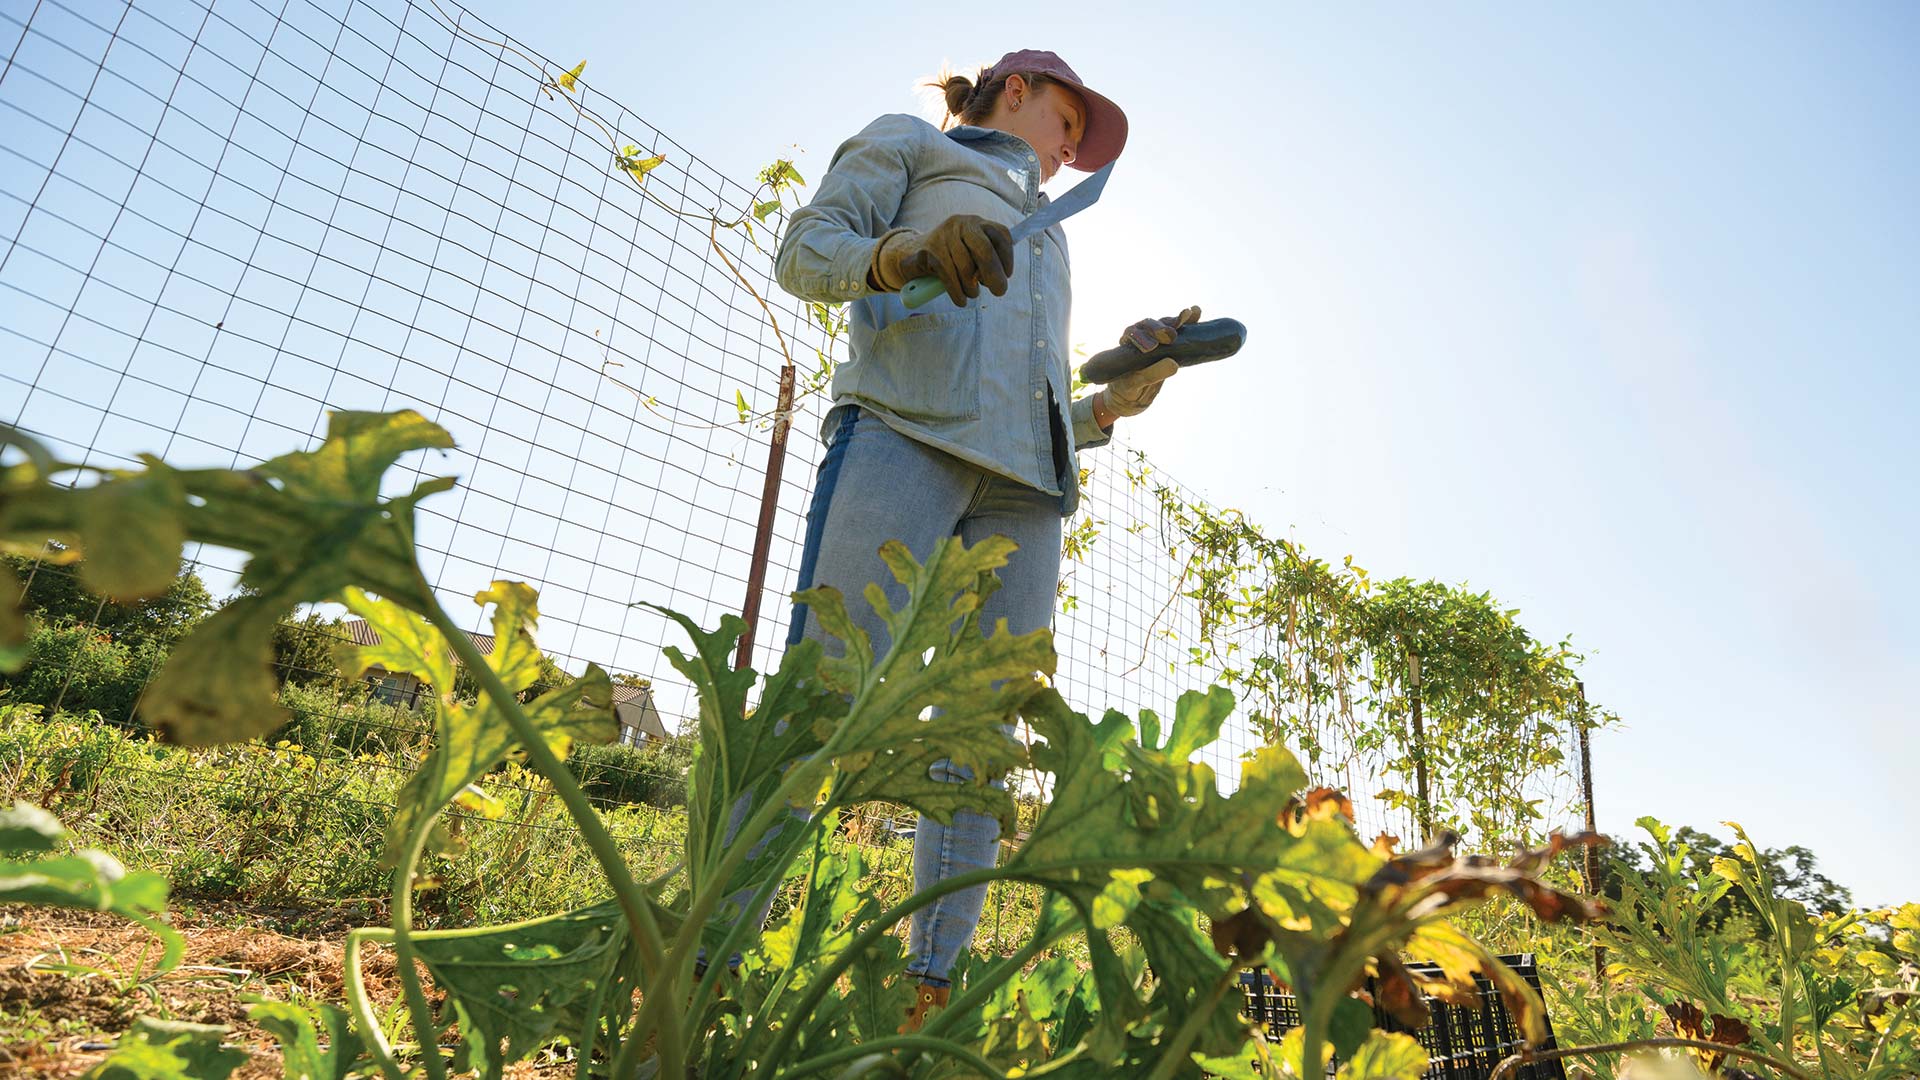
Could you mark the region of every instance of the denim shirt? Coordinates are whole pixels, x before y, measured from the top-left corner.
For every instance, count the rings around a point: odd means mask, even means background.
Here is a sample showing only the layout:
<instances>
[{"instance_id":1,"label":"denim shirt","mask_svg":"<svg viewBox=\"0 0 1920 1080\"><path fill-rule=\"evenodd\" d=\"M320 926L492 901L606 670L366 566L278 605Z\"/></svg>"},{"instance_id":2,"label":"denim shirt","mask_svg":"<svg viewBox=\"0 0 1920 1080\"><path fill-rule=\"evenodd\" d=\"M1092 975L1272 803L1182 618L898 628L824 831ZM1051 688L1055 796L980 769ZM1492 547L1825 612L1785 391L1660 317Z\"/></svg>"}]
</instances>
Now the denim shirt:
<instances>
[{"instance_id":1,"label":"denim shirt","mask_svg":"<svg viewBox=\"0 0 1920 1080\"><path fill-rule=\"evenodd\" d=\"M1023 139L995 129L963 126L944 132L916 116L890 115L877 119L840 147L812 202L792 216L776 259L779 284L802 300L849 303L850 357L834 371L829 422L844 405L857 404L901 433L977 466L1062 498L1062 515L1071 515L1078 502L1077 448L1103 445L1110 438L1093 420L1090 401L1070 399L1068 324L1071 301L1067 241L1059 225L1016 244L1014 267L1005 296L982 293L959 309L943 294L915 311L908 311L897 294L870 289L866 276L877 245L900 230L929 231L953 214L968 213L1013 226L1046 204L1035 154ZM1057 417L1069 445L1062 461L1056 461L1052 424Z\"/></svg>"}]
</instances>

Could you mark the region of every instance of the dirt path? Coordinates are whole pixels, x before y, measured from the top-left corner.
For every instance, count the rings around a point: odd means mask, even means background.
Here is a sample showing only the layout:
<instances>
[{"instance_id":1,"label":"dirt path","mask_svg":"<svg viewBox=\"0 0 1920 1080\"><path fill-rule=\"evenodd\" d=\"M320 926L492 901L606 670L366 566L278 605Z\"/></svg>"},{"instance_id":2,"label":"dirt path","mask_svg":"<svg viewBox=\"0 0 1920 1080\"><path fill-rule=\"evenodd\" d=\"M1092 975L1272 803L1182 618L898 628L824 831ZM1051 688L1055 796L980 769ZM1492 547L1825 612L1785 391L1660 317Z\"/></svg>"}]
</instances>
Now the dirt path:
<instances>
[{"instance_id":1,"label":"dirt path","mask_svg":"<svg viewBox=\"0 0 1920 1080\"><path fill-rule=\"evenodd\" d=\"M243 994L260 994L282 999L302 997L339 1003L344 1000L340 975L345 926L328 927L308 919L309 933L297 937L280 931L289 925L284 913L212 907L174 913L173 920L188 942L182 967L161 977L140 977L141 968L158 959L160 946L146 930L111 916L43 908L0 908L0 1076L66 1077L79 1075L105 1056L106 1048L141 1015L230 1026L229 1041L253 1051L255 1058L234 1076L250 1080L280 1077L282 1068L273 1038L247 1021ZM390 957L369 955L368 984L378 1000L397 997Z\"/></svg>"},{"instance_id":2,"label":"dirt path","mask_svg":"<svg viewBox=\"0 0 1920 1080\"><path fill-rule=\"evenodd\" d=\"M274 1038L246 1020L246 994L343 1004L342 947L347 929L374 919L346 920L337 913L206 905L173 912L172 921L187 939L186 956L180 968L160 978L138 978L143 954L148 964L159 957L158 943L146 931L115 917L54 909L0 906L0 1077L77 1077L105 1057L109 1046L141 1015L230 1026L229 1043L249 1049L254 1058L233 1075L238 1080L277 1080L283 1073ZM400 998L390 953L371 948L363 966L370 993L379 1008ZM555 1077L572 1071L526 1064L508 1070L510 1077Z\"/></svg>"}]
</instances>

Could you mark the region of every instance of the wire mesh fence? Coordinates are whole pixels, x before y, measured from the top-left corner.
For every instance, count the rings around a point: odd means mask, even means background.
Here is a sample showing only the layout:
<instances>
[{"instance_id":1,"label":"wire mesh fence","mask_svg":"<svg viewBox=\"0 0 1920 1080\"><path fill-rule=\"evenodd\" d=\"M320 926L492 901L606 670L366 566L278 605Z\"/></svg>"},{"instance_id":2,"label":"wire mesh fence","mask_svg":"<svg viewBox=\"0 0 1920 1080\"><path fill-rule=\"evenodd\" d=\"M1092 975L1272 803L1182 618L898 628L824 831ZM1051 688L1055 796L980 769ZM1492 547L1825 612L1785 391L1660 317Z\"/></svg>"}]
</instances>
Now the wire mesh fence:
<instances>
[{"instance_id":1,"label":"wire mesh fence","mask_svg":"<svg viewBox=\"0 0 1920 1080\"><path fill-rule=\"evenodd\" d=\"M565 674L595 662L617 676L625 747L575 761L640 861L665 866L694 704L689 686L660 657L679 634L640 601L665 605L708 627L746 606L776 388L784 358L823 363L837 344L813 311L778 290L762 234L722 226L749 216L757 195L589 86L562 89L557 65L454 5L433 0L235 0L160 4L145 0L0 0L0 416L78 464L125 468L151 452L178 466L241 467L319 443L331 410L414 408L452 432L458 450L407 457L386 479L399 492L430 476L459 475L460 487L421 506L418 529L424 570L451 609L482 635L481 610L463 601L498 577L526 581L540 591L541 644ZM365 641L366 629L330 610L290 614L279 655L292 720L268 765L222 753L109 753L113 770L230 790L232 799L288 806L287 829L313 827L298 806L365 804L364 845L377 850L378 820L431 730L432 696L397 674L342 685L327 660L332 646ZM1181 547L1130 450L1092 452L1084 514L1100 521L1100 538L1068 561L1056 627L1062 692L1080 709L1170 710L1177 695L1217 673L1188 653L1199 615L1183 591ZM127 724L168 636L234 594L239 566L232 551L189 549L188 578L166 600L107 606L80 596L70 568L35 559L20 565L29 605L43 614L43 648L9 690L14 698ZM773 510L754 660L769 667L785 634L826 401L803 392ZM530 857L559 813L526 778L506 781L519 813L473 826L483 869ZM883 811L847 825L880 872L905 879L907 820ZM1415 835L1407 815L1367 798L1386 778L1349 771L1323 778L1356 794L1362 831ZM287 870L282 885L315 896L360 888L338 864ZM1256 736L1237 720L1207 755L1228 785ZM1574 776L1552 776L1543 795L1564 821L1577 799ZM1033 899L1001 890L982 930L992 949L1010 907Z\"/></svg>"}]
</instances>

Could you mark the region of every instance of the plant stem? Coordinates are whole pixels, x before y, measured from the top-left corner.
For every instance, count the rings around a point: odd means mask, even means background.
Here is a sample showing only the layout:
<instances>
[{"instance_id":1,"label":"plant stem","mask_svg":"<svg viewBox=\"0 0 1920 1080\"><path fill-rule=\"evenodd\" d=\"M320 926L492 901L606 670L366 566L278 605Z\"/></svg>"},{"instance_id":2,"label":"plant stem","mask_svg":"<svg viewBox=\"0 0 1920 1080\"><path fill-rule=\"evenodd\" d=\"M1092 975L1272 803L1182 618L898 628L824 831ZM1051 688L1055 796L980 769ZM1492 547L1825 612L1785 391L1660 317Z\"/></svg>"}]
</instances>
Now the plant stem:
<instances>
[{"instance_id":1,"label":"plant stem","mask_svg":"<svg viewBox=\"0 0 1920 1080\"><path fill-rule=\"evenodd\" d=\"M413 875L434 819L430 817L409 836L394 874L392 889L392 927L396 969L429 1080L446 1080L445 1063L441 1060L431 1007L425 995L415 963L416 955L411 939Z\"/></svg>"},{"instance_id":2,"label":"plant stem","mask_svg":"<svg viewBox=\"0 0 1920 1080\"><path fill-rule=\"evenodd\" d=\"M1228 969L1206 999L1190 1012L1176 1032L1168 1047L1145 1080L1170 1080L1181 1066L1189 1064L1188 1049L1196 1038L1212 1013L1230 988L1237 984L1238 964L1230 964Z\"/></svg>"},{"instance_id":3,"label":"plant stem","mask_svg":"<svg viewBox=\"0 0 1920 1080\"><path fill-rule=\"evenodd\" d=\"M924 1034L891 1036L828 1052L795 1064L792 1068L778 1073L779 1080L791 1080L818 1072L836 1065L896 1050L913 1050L921 1053L940 1054L960 1060L989 1080L1005 1080L1005 1075L979 1054L957 1044Z\"/></svg>"},{"instance_id":4,"label":"plant stem","mask_svg":"<svg viewBox=\"0 0 1920 1080\"><path fill-rule=\"evenodd\" d=\"M362 944L371 939L391 936L391 928L362 928L348 931L343 958L343 981L349 1006L360 1026L366 1046L388 1080L405 1080L405 1071L400 1065L386 1037L382 1026L366 993L361 967L360 952Z\"/></svg>"},{"instance_id":5,"label":"plant stem","mask_svg":"<svg viewBox=\"0 0 1920 1080\"><path fill-rule=\"evenodd\" d=\"M612 886L641 955L642 971L661 985L643 988L643 1001L670 994L667 984L669 975L663 964L664 942L647 900L608 829L568 770L524 713L518 701L472 642L438 603L416 563L415 571L420 589L431 601L427 616L446 638L448 645L498 707L537 770L551 782ZM684 1070L683 1050L677 1025L660 1025L659 1049L663 1076L677 1076ZM636 1054L647 1033L637 1023L620 1046L615 1065L615 1076L631 1076L637 1069Z\"/></svg>"},{"instance_id":6,"label":"plant stem","mask_svg":"<svg viewBox=\"0 0 1920 1080\"><path fill-rule=\"evenodd\" d=\"M682 930L671 952L663 962L663 985L680 986L681 971L690 967L706 920L726 895L726 886L733 873L747 860L754 845L747 837L757 837L766 831L780 815L788 813L787 804L791 795L805 789L815 773L814 762L802 762L790 768L781 785L760 811L735 833L736 842L730 846L720 864L708 878L707 887L696 894L682 924ZM645 1032L659 1010L670 1006L665 994L645 994L634 1027L636 1033ZM715 974L714 965L726 963L728 956L708 957L709 969L701 984L705 986ZM670 1022L659 1022L656 1026L663 1033L671 1027L679 1037L679 1026ZM668 1075L664 1053L662 1076ZM745 922L750 912L743 912L740 921ZM615 1076L628 1075L616 1068Z\"/></svg>"},{"instance_id":7,"label":"plant stem","mask_svg":"<svg viewBox=\"0 0 1920 1080\"><path fill-rule=\"evenodd\" d=\"M780 786L755 815L734 834L735 842L728 846L724 857L708 877L707 887L694 896L683 925L696 932L681 935L667 959L668 966L677 970L678 965L691 957L699 939L698 929L725 898L729 879L750 857L758 837L765 833L783 815L791 814L788 805L791 796L817 783L818 769L816 762L800 762L789 769Z\"/></svg>"},{"instance_id":8,"label":"plant stem","mask_svg":"<svg viewBox=\"0 0 1920 1080\"><path fill-rule=\"evenodd\" d=\"M1540 1051L1523 1050L1502 1060L1490 1075L1489 1080L1503 1080L1515 1065L1555 1060L1571 1056L1594 1056L1619 1053L1637 1049L1690 1048L1720 1052L1765 1064L1797 1080L1814 1080L1808 1074L1793 1066L1770 1056L1738 1046L1684 1038L1649 1038L1622 1042Z\"/></svg>"},{"instance_id":9,"label":"plant stem","mask_svg":"<svg viewBox=\"0 0 1920 1080\"><path fill-rule=\"evenodd\" d=\"M729 965L740 940L749 932L754 922L748 916L761 910L784 879L784 875L772 875L755 893L716 951L719 959L709 956L708 969L696 987L695 1001L705 1001L712 992L712 986L725 966ZM761 1008L770 1010L780 991L785 987L793 969L789 968L763 1002ZM799 841L806 839L813 826L824 819L824 812L797 835L786 860L789 865L797 850Z\"/></svg>"},{"instance_id":10,"label":"plant stem","mask_svg":"<svg viewBox=\"0 0 1920 1080\"><path fill-rule=\"evenodd\" d=\"M943 896L1010 875L1004 867L993 867L957 875L906 899L873 920L866 929L849 943L830 967L815 978L798 1008L788 1011L787 1016L803 1018L811 1015L820 1002L834 987L840 975L875 942L903 918ZM801 1025L789 1022L781 1031L770 1053L760 1058L763 1063L779 1063L790 1050Z\"/></svg>"}]
</instances>

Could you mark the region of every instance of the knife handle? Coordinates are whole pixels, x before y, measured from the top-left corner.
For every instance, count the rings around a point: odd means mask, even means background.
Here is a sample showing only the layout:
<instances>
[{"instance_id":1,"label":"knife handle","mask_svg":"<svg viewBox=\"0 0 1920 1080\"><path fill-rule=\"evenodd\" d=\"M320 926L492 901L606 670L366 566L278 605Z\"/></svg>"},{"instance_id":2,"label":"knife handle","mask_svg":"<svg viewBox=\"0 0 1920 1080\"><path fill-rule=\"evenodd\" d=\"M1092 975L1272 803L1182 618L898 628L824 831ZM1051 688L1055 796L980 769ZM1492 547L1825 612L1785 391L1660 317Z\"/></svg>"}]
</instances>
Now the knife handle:
<instances>
[{"instance_id":1,"label":"knife handle","mask_svg":"<svg viewBox=\"0 0 1920 1080\"><path fill-rule=\"evenodd\" d=\"M909 309L917 309L938 296L945 295L945 287L937 276L928 275L911 280L900 292L905 307Z\"/></svg>"}]
</instances>

